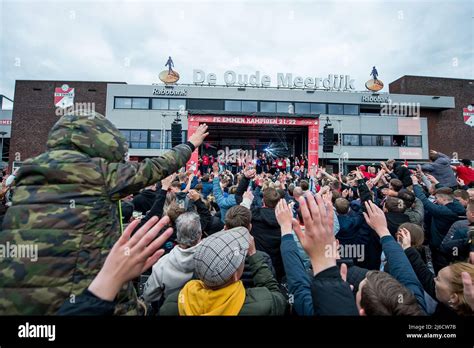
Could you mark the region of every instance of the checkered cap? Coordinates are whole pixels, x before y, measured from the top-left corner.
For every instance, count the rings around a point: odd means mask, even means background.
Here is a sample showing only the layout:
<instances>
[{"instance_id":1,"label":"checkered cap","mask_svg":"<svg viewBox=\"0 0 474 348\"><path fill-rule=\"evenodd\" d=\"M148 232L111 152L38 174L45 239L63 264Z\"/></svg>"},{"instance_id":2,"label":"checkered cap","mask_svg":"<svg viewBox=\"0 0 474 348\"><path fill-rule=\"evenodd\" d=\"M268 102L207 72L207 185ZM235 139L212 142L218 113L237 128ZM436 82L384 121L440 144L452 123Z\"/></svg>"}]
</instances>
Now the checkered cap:
<instances>
[{"instance_id":1,"label":"checkered cap","mask_svg":"<svg viewBox=\"0 0 474 348\"><path fill-rule=\"evenodd\" d=\"M244 227L237 227L232 229L223 231L213 234L202 241L199 245L194 255L195 267L195 273L206 286L213 287L217 287L225 284L238 269L244 261L249 247L249 240L250 236L248 230Z\"/></svg>"}]
</instances>

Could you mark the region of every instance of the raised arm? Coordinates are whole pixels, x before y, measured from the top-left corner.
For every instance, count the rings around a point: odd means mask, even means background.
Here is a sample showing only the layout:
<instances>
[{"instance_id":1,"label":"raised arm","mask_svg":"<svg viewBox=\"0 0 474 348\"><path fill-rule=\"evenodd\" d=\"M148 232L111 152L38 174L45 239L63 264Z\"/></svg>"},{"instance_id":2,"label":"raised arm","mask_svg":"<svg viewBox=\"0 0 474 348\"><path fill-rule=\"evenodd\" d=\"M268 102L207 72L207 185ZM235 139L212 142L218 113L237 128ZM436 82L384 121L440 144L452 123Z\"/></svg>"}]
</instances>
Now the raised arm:
<instances>
[{"instance_id":1,"label":"raised arm","mask_svg":"<svg viewBox=\"0 0 474 348\"><path fill-rule=\"evenodd\" d=\"M314 311L311 290L311 279L306 271L303 261L300 256L300 252L297 246L292 233L292 213L286 201L282 198L275 208L275 214L281 229L282 238L281 241L281 254L286 274L289 294L292 298L293 306L298 315L313 315Z\"/></svg>"},{"instance_id":2,"label":"raised arm","mask_svg":"<svg viewBox=\"0 0 474 348\"><path fill-rule=\"evenodd\" d=\"M207 126L204 124L199 127L186 144L182 144L177 146L160 156L145 160L140 163L108 163L104 161L100 162L101 169L104 174L106 187L109 197L113 200L118 200L132 193L136 193L143 188L153 184L175 172L186 164L195 148L199 146L207 135Z\"/></svg>"}]
</instances>

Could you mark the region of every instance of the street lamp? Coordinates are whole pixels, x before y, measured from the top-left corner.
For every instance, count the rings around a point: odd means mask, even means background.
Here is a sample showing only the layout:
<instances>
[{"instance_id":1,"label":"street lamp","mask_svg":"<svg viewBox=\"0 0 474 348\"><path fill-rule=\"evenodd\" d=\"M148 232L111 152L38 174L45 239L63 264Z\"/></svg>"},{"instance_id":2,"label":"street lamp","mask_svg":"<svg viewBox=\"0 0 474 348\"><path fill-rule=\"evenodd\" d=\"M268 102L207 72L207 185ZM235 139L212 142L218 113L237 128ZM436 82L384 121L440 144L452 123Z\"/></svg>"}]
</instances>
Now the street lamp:
<instances>
[{"instance_id":1,"label":"street lamp","mask_svg":"<svg viewBox=\"0 0 474 348\"><path fill-rule=\"evenodd\" d=\"M0 152L1 154L0 161L3 162L3 148L4 140L3 142L4 136L8 133L5 131L0 131L1 139L2 140L1 143L1 148Z\"/></svg>"}]
</instances>

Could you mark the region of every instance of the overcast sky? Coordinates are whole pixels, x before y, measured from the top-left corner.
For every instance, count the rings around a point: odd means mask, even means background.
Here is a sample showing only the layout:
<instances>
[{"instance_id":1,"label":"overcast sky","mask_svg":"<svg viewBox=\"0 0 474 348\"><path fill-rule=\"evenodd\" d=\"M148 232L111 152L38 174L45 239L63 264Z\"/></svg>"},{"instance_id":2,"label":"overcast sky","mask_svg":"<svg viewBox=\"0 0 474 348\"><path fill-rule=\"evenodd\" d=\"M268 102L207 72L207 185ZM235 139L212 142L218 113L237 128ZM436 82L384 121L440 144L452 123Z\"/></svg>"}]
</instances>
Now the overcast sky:
<instances>
[{"instance_id":1,"label":"overcast sky","mask_svg":"<svg viewBox=\"0 0 474 348\"><path fill-rule=\"evenodd\" d=\"M13 98L15 79L120 81L137 84L149 84L159 82L158 73L163 70L168 54L172 56L183 83L191 83L193 69L199 68L217 74L218 84L223 82L223 73L227 70L250 74L257 71L270 75L275 86L277 72L288 72L305 77L327 77L329 73L347 74L356 80L356 89L362 90L374 64L378 68L380 79L385 82L387 92L388 83L406 74L462 78L474 78L474 12L471 0L415 1L177 1L170 2L146 0L128 1L105 0L85 1L0 0L0 93Z\"/></svg>"}]
</instances>

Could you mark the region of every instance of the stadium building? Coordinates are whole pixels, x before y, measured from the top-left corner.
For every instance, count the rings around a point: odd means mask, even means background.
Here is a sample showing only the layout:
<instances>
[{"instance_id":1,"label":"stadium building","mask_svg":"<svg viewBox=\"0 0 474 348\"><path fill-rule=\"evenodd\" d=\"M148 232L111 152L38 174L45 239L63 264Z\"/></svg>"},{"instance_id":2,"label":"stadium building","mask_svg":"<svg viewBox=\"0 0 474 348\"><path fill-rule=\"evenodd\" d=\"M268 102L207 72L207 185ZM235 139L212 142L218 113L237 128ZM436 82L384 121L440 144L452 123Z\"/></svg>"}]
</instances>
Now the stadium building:
<instances>
[{"instance_id":1,"label":"stadium building","mask_svg":"<svg viewBox=\"0 0 474 348\"><path fill-rule=\"evenodd\" d=\"M303 153L308 154L309 162L323 164L333 170L361 163L369 164L390 158L406 160L412 163L427 161L430 148L452 155L456 150L460 158L474 158L474 151L468 139L473 139L474 132L469 120L465 117L468 106L474 104L473 80L405 76L390 84L388 93L355 90L353 80L347 75L330 74L327 78L307 77L294 77L290 74L277 74L277 87L271 87L271 77L259 73L248 75L226 74L220 86L216 75L194 70L192 84L135 85L118 82L56 81L17 81L15 87L10 163L23 161L44 151L48 131L64 110L70 107L91 107L104 114L123 132L129 142L131 159L136 160L158 155L172 147L172 123L180 121L182 142L188 138L200 123L208 123L211 133L199 151L214 154L245 150L251 153L267 152L275 156L298 156ZM332 152L323 152L323 127L329 123L334 130L334 146ZM193 160L199 155L195 152Z\"/></svg>"}]
</instances>

